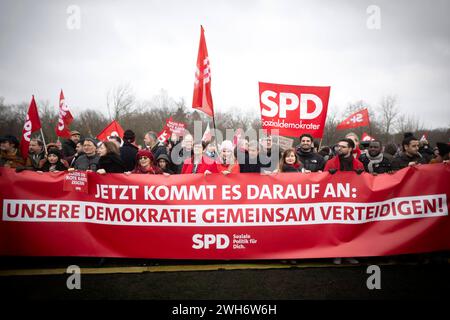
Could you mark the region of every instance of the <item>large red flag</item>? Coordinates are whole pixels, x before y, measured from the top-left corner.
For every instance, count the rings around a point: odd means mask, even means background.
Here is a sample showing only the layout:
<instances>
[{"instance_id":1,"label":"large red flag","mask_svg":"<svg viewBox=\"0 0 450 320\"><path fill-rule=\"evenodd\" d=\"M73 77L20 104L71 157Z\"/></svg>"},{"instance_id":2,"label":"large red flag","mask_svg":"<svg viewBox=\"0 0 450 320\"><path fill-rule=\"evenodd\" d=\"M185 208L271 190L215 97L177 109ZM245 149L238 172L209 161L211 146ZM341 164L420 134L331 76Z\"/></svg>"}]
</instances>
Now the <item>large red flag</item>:
<instances>
[{"instance_id":1,"label":"large red flag","mask_svg":"<svg viewBox=\"0 0 450 320\"><path fill-rule=\"evenodd\" d=\"M336 129L340 130L344 129L357 128L355 127L369 126L369 117L368 110L369 109L365 108L354 113L344 120L339 124L338 125Z\"/></svg>"},{"instance_id":2,"label":"large red flag","mask_svg":"<svg viewBox=\"0 0 450 320\"><path fill-rule=\"evenodd\" d=\"M72 121L73 121L73 117L65 101L64 95L62 89L60 93L59 106L59 115L58 122L56 128L56 132L57 136L65 138L70 138L70 131L69 126Z\"/></svg>"},{"instance_id":3,"label":"large red flag","mask_svg":"<svg viewBox=\"0 0 450 320\"><path fill-rule=\"evenodd\" d=\"M106 140L111 136L117 136L121 138L122 138L124 134L124 130L116 120L113 120L108 126L104 128L100 134L98 134L96 138L101 141L105 141Z\"/></svg>"},{"instance_id":4,"label":"large red flag","mask_svg":"<svg viewBox=\"0 0 450 320\"><path fill-rule=\"evenodd\" d=\"M23 158L26 159L28 155L29 146L31 138L31 133L36 131L41 128L41 124L40 119L38 113L37 106L33 95L28 111L27 115L23 129L21 143L21 153Z\"/></svg>"},{"instance_id":5,"label":"large red flag","mask_svg":"<svg viewBox=\"0 0 450 320\"><path fill-rule=\"evenodd\" d=\"M201 33L199 49L198 54L196 75L193 98L193 108L198 109L211 116L214 115L212 95L211 92L211 73L210 69L208 53L204 34L204 30L201 25Z\"/></svg>"}]
</instances>

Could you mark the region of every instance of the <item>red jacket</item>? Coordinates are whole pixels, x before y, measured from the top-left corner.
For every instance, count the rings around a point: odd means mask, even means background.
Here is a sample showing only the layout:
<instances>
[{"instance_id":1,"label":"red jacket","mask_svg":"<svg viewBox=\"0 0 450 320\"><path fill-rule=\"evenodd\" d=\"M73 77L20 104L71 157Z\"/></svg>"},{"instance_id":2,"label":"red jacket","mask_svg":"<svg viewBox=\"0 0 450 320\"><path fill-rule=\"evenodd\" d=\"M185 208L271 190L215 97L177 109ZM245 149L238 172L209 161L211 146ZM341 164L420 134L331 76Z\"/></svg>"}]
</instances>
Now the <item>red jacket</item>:
<instances>
[{"instance_id":1,"label":"red jacket","mask_svg":"<svg viewBox=\"0 0 450 320\"><path fill-rule=\"evenodd\" d=\"M327 161L325 166L324 171L328 171L330 169L335 169L338 171L340 171L340 163L339 156L335 156L335 157ZM352 155L353 165L353 170L361 169L364 170L364 165L357 159L355 159Z\"/></svg>"},{"instance_id":2,"label":"red jacket","mask_svg":"<svg viewBox=\"0 0 450 320\"><path fill-rule=\"evenodd\" d=\"M214 159L212 159L204 155L203 154L201 162L198 165L198 167L196 173L203 173L207 170L211 172L212 173L218 173L218 169ZM182 169L181 174L191 174L194 168L193 159L189 158L184 161L184 163Z\"/></svg>"},{"instance_id":3,"label":"red jacket","mask_svg":"<svg viewBox=\"0 0 450 320\"><path fill-rule=\"evenodd\" d=\"M217 167L219 172L221 172L229 170L230 165L226 164L217 163ZM234 165L233 165L230 173L240 173L240 167L238 162L235 162Z\"/></svg>"}]
</instances>

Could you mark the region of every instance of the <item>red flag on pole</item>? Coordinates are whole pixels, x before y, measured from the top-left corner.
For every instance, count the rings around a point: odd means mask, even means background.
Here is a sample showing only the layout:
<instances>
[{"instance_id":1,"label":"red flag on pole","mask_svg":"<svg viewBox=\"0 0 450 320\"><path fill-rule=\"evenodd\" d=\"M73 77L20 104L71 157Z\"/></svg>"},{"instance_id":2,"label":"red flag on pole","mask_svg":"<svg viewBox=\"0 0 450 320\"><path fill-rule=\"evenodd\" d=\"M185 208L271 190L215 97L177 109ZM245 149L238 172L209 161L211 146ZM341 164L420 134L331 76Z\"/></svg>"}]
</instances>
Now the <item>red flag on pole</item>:
<instances>
[{"instance_id":1,"label":"red flag on pole","mask_svg":"<svg viewBox=\"0 0 450 320\"><path fill-rule=\"evenodd\" d=\"M108 126L104 128L102 132L98 134L96 138L101 141L105 141L106 140L111 136L117 136L121 138L122 138L124 134L124 130L116 120L113 120Z\"/></svg>"},{"instance_id":2,"label":"red flag on pole","mask_svg":"<svg viewBox=\"0 0 450 320\"><path fill-rule=\"evenodd\" d=\"M355 127L369 126L369 117L368 110L369 109L365 108L354 113L347 118L338 125L336 129L340 130L344 129L357 128Z\"/></svg>"},{"instance_id":3,"label":"red flag on pole","mask_svg":"<svg viewBox=\"0 0 450 320\"><path fill-rule=\"evenodd\" d=\"M31 133L36 131L41 128L41 124L40 119L38 113L37 106L33 95L28 111L23 129L21 143L21 153L23 158L26 159L28 155L29 146L31 138Z\"/></svg>"},{"instance_id":4,"label":"red flag on pole","mask_svg":"<svg viewBox=\"0 0 450 320\"><path fill-rule=\"evenodd\" d=\"M200 42L197 61L197 68L195 76L195 81L193 97L193 108L198 109L211 116L214 116L213 103L211 91L211 73L210 69L208 53L204 34L204 30L201 25L201 33Z\"/></svg>"},{"instance_id":5,"label":"red flag on pole","mask_svg":"<svg viewBox=\"0 0 450 320\"><path fill-rule=\"evenodd\" d=\"M164 143L170 138L171 132L170 128L166 125L161 132L158 133L158 135L157 139L162 143Z\"/></svg>"},{"instance_id":6,"label":"red flag on pole","mask_svg":"<svg viewBox=\"0 0 450 320\"><path fill-rule=\"evenodd\" d=\"M58 122L56 128L56 132L57 136L65 138L70 138L70 131L69 126L72 121L73 121L73 117L65 101L64 95L62 89L60 93L59 106L59 115Z\"/></svg>"},{"instance_id":7,"label":"red flag on pole","mask_svg":"<svg viewBox=\"0 0 450 320\"><path fill-rule=\"evenodd\" d=\"M364 132L361 138L361 141L372 141L376 139L370 136L365 132Z\"/></svg>"}]
</instances>

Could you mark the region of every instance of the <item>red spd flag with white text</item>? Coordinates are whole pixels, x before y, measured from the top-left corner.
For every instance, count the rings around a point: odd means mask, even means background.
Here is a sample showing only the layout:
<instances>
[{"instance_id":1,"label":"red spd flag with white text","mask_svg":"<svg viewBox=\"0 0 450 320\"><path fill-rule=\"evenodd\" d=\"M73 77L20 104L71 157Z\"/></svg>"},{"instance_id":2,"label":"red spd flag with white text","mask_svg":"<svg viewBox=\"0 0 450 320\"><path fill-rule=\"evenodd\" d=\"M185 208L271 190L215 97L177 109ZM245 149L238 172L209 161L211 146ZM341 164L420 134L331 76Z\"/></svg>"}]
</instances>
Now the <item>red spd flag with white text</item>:
<instances>
[{"instance_id":1,"label":"red spd flag with white text","mask_svg":"<svg viewBox=\"0 0 450 320\"><path fill-rule=\"evenodd\" d=\"M56 128L56 132L57 136L65 138L70 138L70 131L69 126L72 121L73 121L73 117L68 107L65 102L65 98L62 89L60 93L59 106L59 115L58 122Z\"/></svg>"},{"instance_id":2,"label":"red spd flag with white text","mask_svg":"<svg viewBox=\"0 0 450 320\"><path fill-rule=\"evenodd\" d=\"M354 113L344 120L338 125L336 129L341 130L345 129L349 129L358 127L369 126L369 117L368 110L369 109L365 108Z\"/></svg>"},{"instance_id":3,"label":"red spd flag with white text","mask_svg":"<svg viewBox=\"0 0 450 320\"><path fill-rule=\"evenodd\" d=\"M36 103L33 94L32 98L27 115L23 129L21 143L20 142L22 158L26 159L28 155L30 141L31 139L31 133L36 131L41 128L41 124L38 112Z\"/></svg>"},{"instance_id":4,"label":"red spd flag with white text","mask_svg":"<svg viewBox=\"0 0 450 320\"><path fill-rule=\"evenodd\" d=\"M197 68L195 76L195 81L193 97L193 108L198 109L202 111L210 116L214 115L213 103L211 91L211 74L209 62L209 59L203 27L201 25L201 34L198 54L197 63Z\"/></svg>"},{"instance_id":5,"label":"red spd flag with white text","mask_svg":"<svg viewBox=\"0 0 450 320\"><path fill-rule=\"evenodd\" d=\"M361 138L361 141L373 141L376 139L374 138L371 136L370 136L365 132L364 132Z\"/></svg>"},{"instance_id":6,"label":"red spd flag with white text","mask_svg":"<svg viewBox=\"0 0 450 320\"><path fill-rule=\"evenodd\" d=\"M117 136L121 138L122 138L124 134L124 130L123 129L117 121L113 120L108 126L104 128L102 132L98 134L96 138L101 141L105 141L105 140L109 139L110 136Z\"/></svg>"},{"instance_id":7,"label":"red spd flag with white text","mask_svg":"<svg viewBox=\"0 0 450 320\"><path fill-rule=\"evenodd\" d=\"M278 130L278 135L297 137L304 133L310 134L316 138L322 137L326 119L330 91L330 87L302 86L276 84L259 82L259 92L261 112L262 128L269 131Z\"/></svg>"}]
</instances>

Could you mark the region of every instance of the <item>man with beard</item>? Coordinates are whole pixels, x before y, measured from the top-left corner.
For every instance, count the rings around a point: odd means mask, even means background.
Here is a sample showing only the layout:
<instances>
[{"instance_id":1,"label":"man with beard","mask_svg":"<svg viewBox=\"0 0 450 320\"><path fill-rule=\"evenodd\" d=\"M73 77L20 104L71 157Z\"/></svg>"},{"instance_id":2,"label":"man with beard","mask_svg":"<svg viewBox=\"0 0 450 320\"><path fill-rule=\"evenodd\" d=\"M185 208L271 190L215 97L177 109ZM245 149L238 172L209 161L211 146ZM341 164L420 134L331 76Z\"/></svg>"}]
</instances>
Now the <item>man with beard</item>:
<instances>
[{"instance_id":1,"label":"man with beard","mask_svg":"<svg viewBox=\"0 0 450 320\"><path fill-rule=\"evenodd\" d=\"M427 162L419 152L419 140L410 133L406 133L402 142L402 148L403 152L396 156L392 162L392 169L395 171L402 169L406 167L411 166L418 164L426 164Z\"/></svg>"},{"instance_id":2,"label":"man with beard","mask_svg":"<svg viewBox=\"0 0 450 320\"><path fill-rule=\"evenodd\" d=\"M337 171L353 171L360 172L364 171L364 167L362 163L358 160L353 157L353 150L355 147L353 140L346 138L339 140L338 145L338 152L337 156L328 161L325 166L324 170L333 173Z\"/></svg>"},{"instance_id":3,"label":"man with beard","mask_svg":"<svg viewBox=\"0 0 450 320\"><path fill-rule=\"evenodd\" d=\"M379 140L374 140L369 143L368 149L367 153L363 153L360 157L359 160L363 163L365 171L375 175L382 173L386 173L392 171L391 162L386 158L382 152L382 144Z\"/></svg>"},{"instance_id":4,"label":"man with beard","mask_svg":"<svg viewBox=\"0 0 450 320\"><path fill-rule=\"evenodd\" d=\"M325 163L325 161L323 157L317 153L313 152L313 137L308 134L302 134L300 137L300 145L296 147L296 152L298 157L300 161L303 165L306 172L317 172L323 170Z\"/></svg>"}]
</instances>

